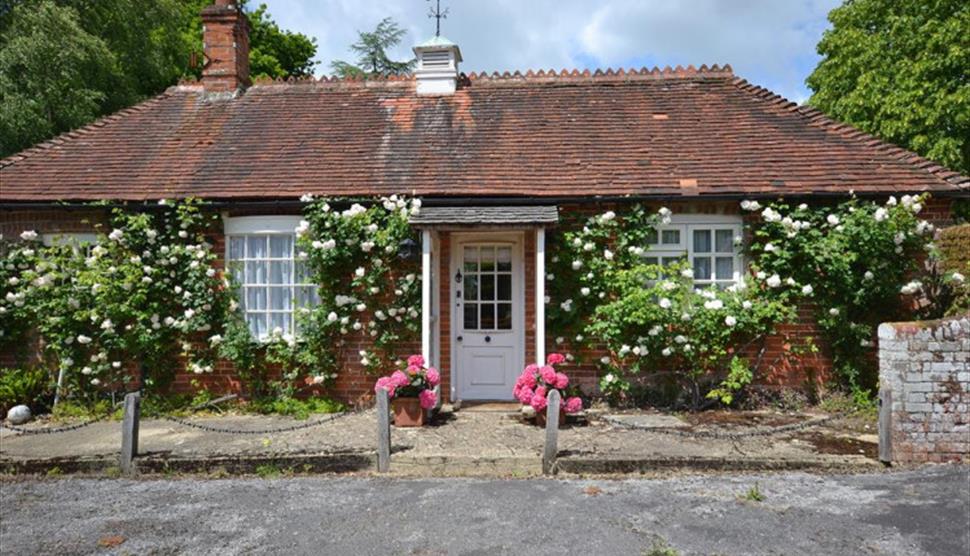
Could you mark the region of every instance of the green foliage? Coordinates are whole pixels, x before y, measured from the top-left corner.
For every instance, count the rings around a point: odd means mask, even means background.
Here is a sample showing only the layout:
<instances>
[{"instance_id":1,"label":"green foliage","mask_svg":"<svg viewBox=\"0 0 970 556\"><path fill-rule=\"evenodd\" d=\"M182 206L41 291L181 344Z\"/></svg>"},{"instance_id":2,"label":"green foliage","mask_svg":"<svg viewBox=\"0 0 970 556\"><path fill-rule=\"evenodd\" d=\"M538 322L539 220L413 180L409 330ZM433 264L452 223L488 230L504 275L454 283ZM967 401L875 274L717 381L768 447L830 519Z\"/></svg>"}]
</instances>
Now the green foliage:
<instances>
[{"instance_id":1,"label":"green foliage","mask_svg":"<svg viewBox=\"0 0 970 556\"><path fill-rule=\"evenodd\" d=\"M55 135L84 125L98 117L131 105L176 83L181 76L200 75L201 67L189 67L191 54L202 52L202 28L200 12L212 0L28 0L0 11L0 156L6 156ZM248 14L250 25L250 63L252 76L285 77L310 75L315 64L316 42L305 35L281 30L269 15L264 4Z\"/></svg>"},{"instance_id":2,"label":"green foliage","mask_svg":"<svg viewBox=\"0 0 970 556\"><path fill-rule=\"evenodd\" d=\"M644 552L644 556L679 556L680 552L673 548L663 539L659 539L652 545L650 549Z\"/></svg>"},{"instance_id":3,"label":"green foliage","mask_svg":"<svg viewBox=\"0 0 970 556\"><path fill-rule=\"evenodd\" d=\"M574 225L552 240L549 281L552 302L548 311L550 327L561 343L569 336L572 346L605 346L608 353L598 361L605 374L600 384L608 398L615 402L623 399L630 388L629 379L634 375L672 374L682 393L682 402L698 409L709 390L722 377L735 354L773 330L774 324L794 319L794 310L787 302L788 297L747 279L727 289L695 288L689 263L683 262L662 266L647 263L646 247L658 224L669 219L670 213L666 208L653 215L641 206L636 206L620 215L609 212L587 219L582 227Z\"/></svg>"},{"instance_id":4,"label":"green foliage","mask_svg":"<svg viewBox=\"0 0 970 556\"><path fill-rule=\"evenodd\" d=\"M346 406L341 403L328 398L314 397L307 398L266 398L255 400L245 407L259 414L273 414L291 416L297 419L304 420L315 414L325 414L342 412L346 410Z\"/></svg>"},{"instance_id":5,"label":"green foliage","mask_svg":"<svg viewBox=\"0 0 970 556\"><path fill-rule=\"evenodd\" d=\"M42 368L21 368L19 369L0 369L0 415L1 419L11 407L22 404L28 406L34 416L50 408L53 399L54 383L47 371Z\"/></svg>"},{"instance_id":6,"label":"green foliage","mask_svg":"<svg viewBox=\"0 0 970 556\"><path fill-rule=\"evenodd\" d=\"M754 502L761 502L765 500L765 497L760 490L760 485L756 483L746 491L741 497L744 500Z\"/></svg>"},{"instance_id":7,"label":"green foliage","mask_svg":"<svg viewBox=\"0 0 970 556\"><path fill-rule=\"evenodd\" d=\"M96 396L100 392L124 390L137 373L147 389L164 389L182 364L197 374L212 372L214 354L229 299L224 283L212 265L217 257L206 237L216 216L202 211L201 202L192 199L177 203L168 202L141 212L117 208L109 214L110 233L100 233L98 241L87 253L81 247L68 245L46 247L38 243L35 231L25 231L19 244L6 246L5 272L14 274L0 285L0 312L13 332L2 339L5 344L25 336L24 330L36 329L43 342L45 364L53 372L64 370L66 394Z\"/></svg>"},{"instance_id":8,"label":"green foliage","mask_svg":"<svg viewBox=\"0 0 970 556\"><path fill-rule=\"evenodd\" d=\"M970 66L970 4L962 0L851 0L830 12L831 30L827 31L818 45L818 52L823 58L806 82L814 92L809 103L832 116L964 173L970 172L970 82L966 79Z\"/></svg>"},{"instance_id":9,"label":"green foliage","mask_svg":"<svg viewBox=\"0 0 970 556\"><path fill-rule=\"evenodd\" d=\"M919 261L928 255L933 227L917 217L925 201L923 197L903 196L901 203L892 197L885 205L853 199L832 207L790 206L785 202L770 203L761 213L763 223L756 228L748 249L753 271L760 280L774 284L774 288L813 303L816 318L831 348L835 369L845 387L873 391L876 380L876 373L870 356L876 328L880 322L908 319L912 316L911 304L901 302L901 293L915 299L923 290L925 269ZM748 210L761 210L760 204L746 201Z\"/></svg>"},{"instance_id":10,"label":"green foliage","mask_svg":"<svg viewBox=\"0 0 970 556\"><path fill-rule=\"evenodd\" d=\"M384 18L372 32L358 32L358 41L351 45L351 49L357 56L356 65L345 61L336 60L331 63L331 67L335 75L342 77L357 77L401 75L411 73L415 63L414 59L403 62L391 60L386 52L399 44L406 33L392 18Z\"/></svg>"},{"instance_id":11,"label":"green foliage","mask_svg":"<svg viewBox=\"0 0 970 556\"><path fill-rule=\"evenodd\" d=\"M725 379L721 381L720 385L707 393L707 398L711 399L715 399L726 405L730 405L734 402L734 397L741 389L750 384L753 378L753 374L746 360L736 356L731 359L729 372Z\"/></svg>"}]
</instances>

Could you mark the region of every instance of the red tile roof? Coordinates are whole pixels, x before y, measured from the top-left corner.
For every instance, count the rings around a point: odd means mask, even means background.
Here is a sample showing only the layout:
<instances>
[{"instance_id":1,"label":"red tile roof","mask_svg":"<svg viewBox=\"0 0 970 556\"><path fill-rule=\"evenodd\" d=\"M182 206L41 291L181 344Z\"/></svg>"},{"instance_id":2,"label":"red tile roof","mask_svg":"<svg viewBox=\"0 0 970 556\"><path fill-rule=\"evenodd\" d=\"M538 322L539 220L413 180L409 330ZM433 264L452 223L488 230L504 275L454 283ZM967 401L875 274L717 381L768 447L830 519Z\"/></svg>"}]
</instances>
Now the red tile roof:
<instances>
[{"instance_id":1,"label":"red tile roof","mask_svg":"<svg viewBox=\"0 0 970 556\"><path fill-rule=\"evenodd\" d=\"M0 202L112 199L140 200L192 195L213 199L295 198L303 194L350 195L405 193L426 196L499 197L668 196L687 197L798 194L915 192L964 193L970 190L968 178L830 119L812 108L801 107L734 76L729 66L660 70L468 75L453 97L417 97L412 78L366 81L262 82L232 100L206 99L198 85L179 85L152 99L0 161Z\"/></svg>"}]
</instances>

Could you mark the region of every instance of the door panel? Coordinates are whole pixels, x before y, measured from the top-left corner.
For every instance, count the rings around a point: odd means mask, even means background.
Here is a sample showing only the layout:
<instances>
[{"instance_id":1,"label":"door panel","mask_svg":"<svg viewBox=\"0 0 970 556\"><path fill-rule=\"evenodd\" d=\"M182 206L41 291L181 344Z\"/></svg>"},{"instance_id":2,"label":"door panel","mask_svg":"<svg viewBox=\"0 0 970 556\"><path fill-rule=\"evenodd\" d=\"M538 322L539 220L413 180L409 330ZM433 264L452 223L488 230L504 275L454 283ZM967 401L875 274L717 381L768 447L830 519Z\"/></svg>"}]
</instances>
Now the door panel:
<instances>
[{"instance_id":1,"label":"door panel","mask_svg":"<svg viewBox=\"0 0 970 556\"><path fill-rule=\"evenodd\" d=\"M452 272L456 277L460 269L462 282L455 290L455 315L452 332L459 399L512 399L511 393L515 378L521 369L524 356L522 281L522 260L520 244L512 241L459 241L456 258L452 263Z\"/></svg>"}]
</instances>

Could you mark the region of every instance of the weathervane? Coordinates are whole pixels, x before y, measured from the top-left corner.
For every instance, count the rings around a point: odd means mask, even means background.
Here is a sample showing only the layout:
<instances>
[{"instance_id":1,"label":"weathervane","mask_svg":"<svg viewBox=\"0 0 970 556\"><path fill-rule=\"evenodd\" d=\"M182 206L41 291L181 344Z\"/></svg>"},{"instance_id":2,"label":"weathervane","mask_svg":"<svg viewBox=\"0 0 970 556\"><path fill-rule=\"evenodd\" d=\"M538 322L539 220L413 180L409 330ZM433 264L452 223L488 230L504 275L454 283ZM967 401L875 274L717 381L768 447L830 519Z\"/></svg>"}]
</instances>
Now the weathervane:
<instances>
[{"instance_id":1,"label":"weathervane","mask_svg":"<svg viewBox=\"0 0 970 556\"><path fill-rule=\"evenodd\" d=\"M440 36L440 25L441 19L446 19L449 11L447 7L442 12L440 5L440 0L435 0L435 7L429 7L429 11L428 18L436 18L436 32L435 36L438 37ZM430 2L433 0L428 0L426 1Z\"/></svg>"}]
</instances>

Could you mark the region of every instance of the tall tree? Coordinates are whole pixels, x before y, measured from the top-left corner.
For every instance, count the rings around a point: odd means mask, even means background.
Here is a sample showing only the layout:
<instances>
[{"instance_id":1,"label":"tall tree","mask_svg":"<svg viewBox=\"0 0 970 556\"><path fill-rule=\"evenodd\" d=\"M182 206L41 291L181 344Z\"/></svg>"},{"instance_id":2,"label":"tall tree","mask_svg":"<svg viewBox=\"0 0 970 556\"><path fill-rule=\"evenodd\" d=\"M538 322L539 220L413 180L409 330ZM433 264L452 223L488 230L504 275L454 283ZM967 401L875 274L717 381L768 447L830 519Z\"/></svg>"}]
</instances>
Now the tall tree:
<instances>
[{"instance_id":1,"label":"tall tree","mask_svg":"<svg viewBox=\"0 0 970 556\"><path fill-rule=\"evenodd\" d=\"M191 54L202 50L201 9L213 0L0 0L0 156L6 156L59 133L84 125L97 117L130 105L160 92L183 76L198 75L202 68L189 66ZM310 75L315 64L316 42L304 35L280 29L267 12L265 4L248 13L251 28L250 57L252 76L284 77Z\"/></svg>"},{"instance_id":2,"label":"tall tree","mask_svg":"<svg viewBox=\"0 0 970 556\"><path fill-rule=\"evenodd\" d=\"M411 72L415 63L414 59L402 62L391 60L386 51L398 45L406 32L391 18L384 18L371 33L358 31L359 38L350 48L358 57L356 65L340 60L332 61L331 66L335 75L342 77L350 77L403 75Z\"/></svg>"},{"instance_id":3,"label":"tall tree","mask_svg":"<svg viewBox=\"0 0 970 556\"><path fill-rule=\"evenodd\" d=\"M849 0L828 14L833 28L825 32L817 48L823 59L806 81L813 93L809 103L832 116L964 173L970 172L970 17L970 4L964 0Z\"/></svg>"}]
</instances>

